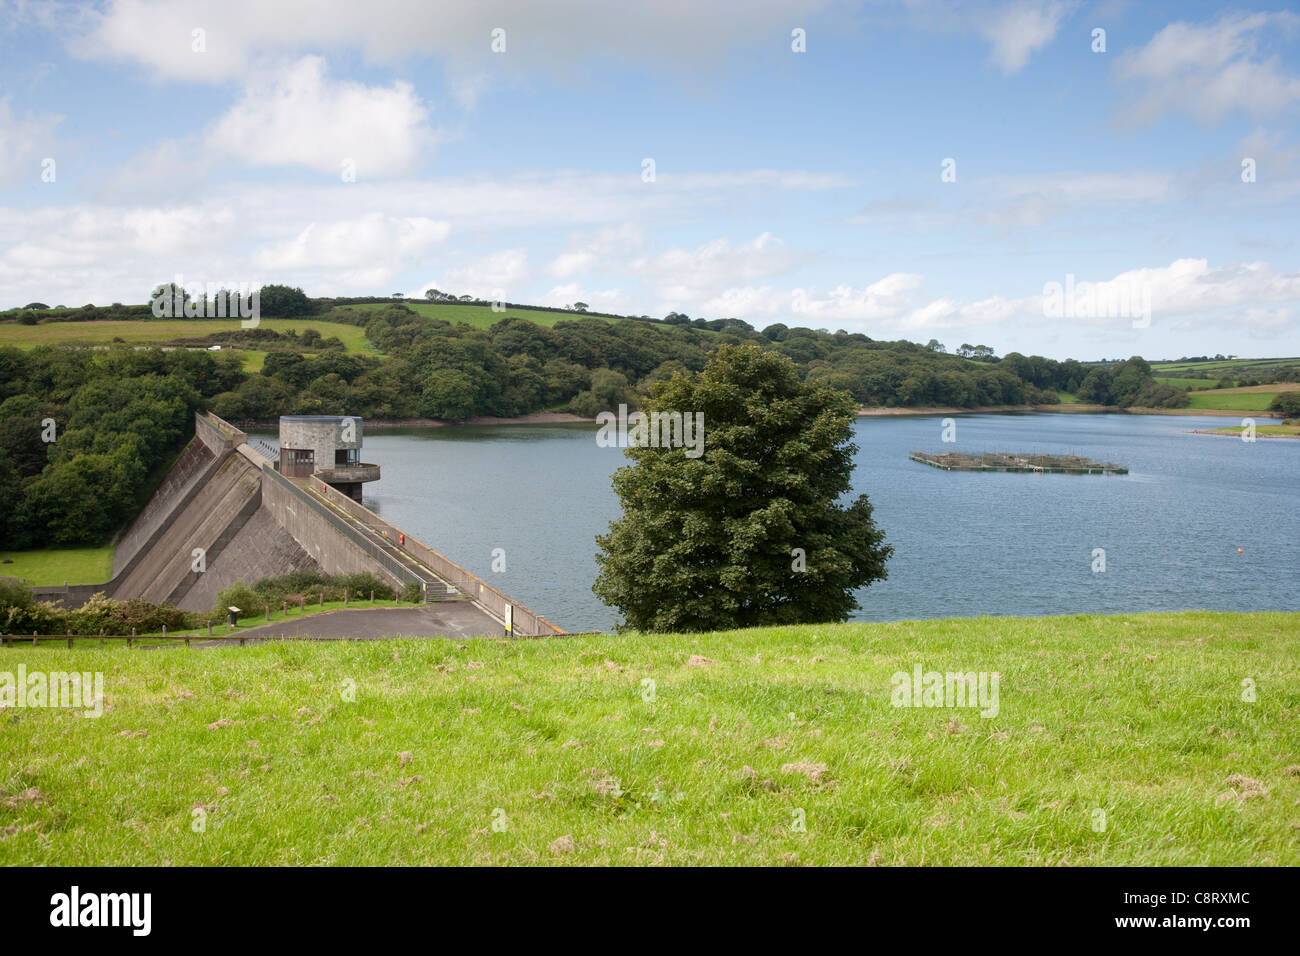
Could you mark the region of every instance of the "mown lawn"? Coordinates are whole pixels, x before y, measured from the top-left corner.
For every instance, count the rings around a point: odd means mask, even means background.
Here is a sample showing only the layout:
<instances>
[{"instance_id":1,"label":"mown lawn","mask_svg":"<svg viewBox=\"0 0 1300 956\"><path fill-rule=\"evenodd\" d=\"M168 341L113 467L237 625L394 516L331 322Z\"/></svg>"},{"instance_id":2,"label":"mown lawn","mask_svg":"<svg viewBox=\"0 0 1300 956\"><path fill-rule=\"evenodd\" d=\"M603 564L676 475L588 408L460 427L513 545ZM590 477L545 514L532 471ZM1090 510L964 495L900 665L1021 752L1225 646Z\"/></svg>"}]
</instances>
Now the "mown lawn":
<instances>
[{"instance_id":1,"label":"mown lawn","mask_svg":"<svg viewBox=\"0 0 1300 956\"><path fill-rule=\"evenodd\" d=\"M797 627L680 636L594 635L555 639L274 644L217 650L6 649L0 669L99 670L104 674L105 715L89 720L70 710L9 709L0 714L0 864L926 864L1297 865L1300 856L1300 614L1191 614L961 620ZM922 669L1001 673L997 716L957 707L891 707L891 674Z\"/></svg>"},{"instance_id":2,"label":"mown lawn","mask_svg":"<svg viewBox=\"0 0 1300 956\"><path fill-rule=\"evenodd\" d=\"M62 345L108 345L118 338L131 345L163 343L181 337L199 337L240 328L238 319L153 319L147 320L110 320L83 322L52 322L29 326L13 323L0 323L0 346L9 345L28 349L43 344ZM374 350L365 337L364 329L346 324L310 319L266 319L261 320L259 327L278 331L316 329L323 337L336 336L343 342L348 354Z\"/></svg>"},{"instance_id":3,"label":"mown lawn","mask_svg":"<svg viewBox=\"0 0 1300 956\"><path fill-rule=\"evenodd\" d=\"M45 586L107 582L112 575L113 546L15 551L0 551L0 575L24 579L29 586ZM1 563L8 558L14 563Z\"/></svg>"}]
</instances>

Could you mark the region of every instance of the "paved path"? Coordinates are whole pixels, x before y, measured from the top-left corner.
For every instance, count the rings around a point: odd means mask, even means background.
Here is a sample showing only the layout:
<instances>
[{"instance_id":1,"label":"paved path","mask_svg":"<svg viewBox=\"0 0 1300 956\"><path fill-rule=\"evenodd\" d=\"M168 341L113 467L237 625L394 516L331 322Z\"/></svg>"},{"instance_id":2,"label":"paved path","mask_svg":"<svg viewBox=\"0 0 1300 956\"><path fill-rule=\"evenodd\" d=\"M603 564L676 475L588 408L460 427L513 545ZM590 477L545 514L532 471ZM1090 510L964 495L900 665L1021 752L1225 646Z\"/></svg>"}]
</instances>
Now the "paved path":
<instances>
[{"instance_id":1,"label":"paved path","mask_svg":"<svg viewBox=\"0 0 1300 956\"><path fill-rule=\"evenodd\" d=\"M391 637L460 638L479 636L504 636L504 628L468 601L453 601L403 608L344 609L311 615L296 621L281 621L242 631L237 636L249 642L268 639L297 638L321 640L370 640ZM234 637L220 640L192 639L192 646L201 647L229 646Z\"/></svg>"}]
</instances>

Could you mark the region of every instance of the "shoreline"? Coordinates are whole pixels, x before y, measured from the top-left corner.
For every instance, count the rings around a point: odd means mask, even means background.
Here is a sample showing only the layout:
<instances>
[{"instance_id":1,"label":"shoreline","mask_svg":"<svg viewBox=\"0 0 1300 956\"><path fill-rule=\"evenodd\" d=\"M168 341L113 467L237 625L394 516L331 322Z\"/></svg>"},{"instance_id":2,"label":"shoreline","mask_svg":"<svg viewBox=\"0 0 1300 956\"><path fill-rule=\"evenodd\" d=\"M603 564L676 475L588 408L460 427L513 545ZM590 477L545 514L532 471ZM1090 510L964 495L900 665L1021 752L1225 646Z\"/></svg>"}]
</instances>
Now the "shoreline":
<instances>
[{"instance_id":1,"label":"shoreline","mask_svg":"<svg viewBox=\"0 0 1300 956\"><path fill-rule=\"evenodd\" d=\"M1262 411L1245 416L1241 410L1221 409L1164 409L1076 404L996 406L976 408L939 407L870 407L858 408L857 417L923 416L971 414L989 414L1015 412L1051 412L1067 414L1116 414L1233 417L1277 418L1276 414Z\"/></svg>"},{"instance_id":2,"label":"shoreline","mask_svg":"<svg viewBox=\"0 0 1300 956\"><path fill-rule=\"evenodd\" d=\"M1188 434L1206 435L1220 437L1227 437L1241 439L1241 432L1238 430L1219 429L1221 430L1190 430ZM1257 431L1255 435L1256 439L1263 438L1288 439L1300 439L1300 434L1291 434L1261 433Z\"/></svg>"}]
</instances>

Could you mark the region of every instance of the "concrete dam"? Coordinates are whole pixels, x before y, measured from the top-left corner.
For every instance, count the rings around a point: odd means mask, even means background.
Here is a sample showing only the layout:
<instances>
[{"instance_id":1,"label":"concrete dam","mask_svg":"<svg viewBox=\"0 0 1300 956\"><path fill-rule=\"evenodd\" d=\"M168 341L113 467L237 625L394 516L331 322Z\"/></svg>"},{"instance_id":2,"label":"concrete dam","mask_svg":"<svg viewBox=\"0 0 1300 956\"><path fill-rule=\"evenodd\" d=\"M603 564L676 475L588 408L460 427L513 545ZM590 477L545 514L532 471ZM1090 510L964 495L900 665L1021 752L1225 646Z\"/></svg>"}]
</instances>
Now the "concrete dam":
<instances>
[{"instance_id":1,"label":"concrete dam","mask_svg":"<svg viewBox=\"0 0 1300 956\"><path fill-rule=\"evenodd\" d=\"M291 441L274 461L275 450L250 445L246 434L208 412L195 415L195 435L142 510L120 538L114 553L113 577L107 584L34 589L46 598L61 598L67 605L80 605L98 590L118 599L140 598L157 603L168 601L185 610L211 610L220 591L241 580L247 583L305 568L332 574L370 572L399 589L414 581L426 602L457 601L471 603L483 616L483 633L528 636L563 634L561 629L361 505L360 483L378 478L378 466L359 463L360 419L351 419L358 431L354 440L329 444L331 460L317 461L302 446L306 439ZM286 417L283 434L301 436L326 417L294 416Z\"/></svg>"}]
</instances>

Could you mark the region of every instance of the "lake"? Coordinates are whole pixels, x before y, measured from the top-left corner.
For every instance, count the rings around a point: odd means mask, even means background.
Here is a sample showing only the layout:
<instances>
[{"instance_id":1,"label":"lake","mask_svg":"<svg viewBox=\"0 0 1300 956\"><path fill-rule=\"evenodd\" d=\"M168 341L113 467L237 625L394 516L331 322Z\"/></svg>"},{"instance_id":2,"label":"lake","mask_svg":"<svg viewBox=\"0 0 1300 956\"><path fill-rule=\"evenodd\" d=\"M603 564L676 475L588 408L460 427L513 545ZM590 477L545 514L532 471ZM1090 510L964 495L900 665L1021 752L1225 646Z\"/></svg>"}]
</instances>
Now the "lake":
<instances>
[{"instance_id":1,"label":"lake","mask_svg":"<svg viewBox=\"0 0 1300 956\"><path fill-rule=\"evenodd\" d=\"M1254 443L1188 432L1239 424L1230 418L1039 413L956 416L956 442L943 443L941 417L861 417L852 428L858 451L852 493L867 493L893 551L887 579L859 592L858 620L1203 609L1227 611L1300 610L1300 440L1260 439ZM609 476L626 462L620 449L598 447L593 424L432 428L366 432L363 458L381 464L383 479L365 487L365 505L569 631L611 629L619 617L590 591L595 574L595 539L619 513ZM977 452L986 450L1076 454L1129 466L1126 476L1029 475L946 472L908 460L912 450ZM493 572L493 549L504 550L505 572ZM1094 571L1094 549L1104 549L1105 571Z\"/></svg>"}]
</instances>

